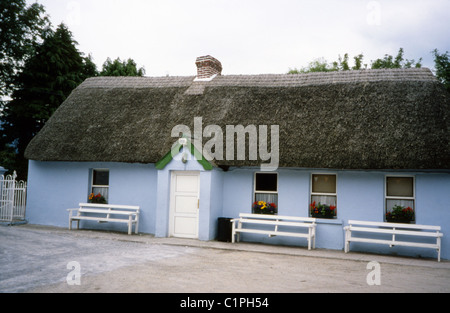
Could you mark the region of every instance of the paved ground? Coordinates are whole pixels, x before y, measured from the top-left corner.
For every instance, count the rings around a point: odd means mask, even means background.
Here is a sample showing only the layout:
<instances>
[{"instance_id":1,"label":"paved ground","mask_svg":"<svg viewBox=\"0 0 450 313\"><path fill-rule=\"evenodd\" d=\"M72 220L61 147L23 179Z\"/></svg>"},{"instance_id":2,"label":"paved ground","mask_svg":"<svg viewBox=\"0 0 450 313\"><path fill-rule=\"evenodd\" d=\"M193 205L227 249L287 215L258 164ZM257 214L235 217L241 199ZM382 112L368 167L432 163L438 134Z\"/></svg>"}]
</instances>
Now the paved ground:
<instances>
[{"instance_id":1,"label":"paved ground","mask_svg":"<svg viewBox=\"0 0 450 313\"><path fill-rule=\"evenodd\" d=\"M305 248L275 246L245 243L234 244L214 241L208 242L170 238L155 238L149 235L132 235L85 230L69 231L65 229L32 225L0 226L0 292L7 293L34 292L116 292L215 293L219 292L232 293L365 292L418 292L422 293L437 292L450 292L450 262L409 258L353 253L345 254L341 251L317 250L309 251ZM379 267L366 267L374 260ZM367 281L368 276L376 285L369 285Z\"/></svg>"}]
</instances>

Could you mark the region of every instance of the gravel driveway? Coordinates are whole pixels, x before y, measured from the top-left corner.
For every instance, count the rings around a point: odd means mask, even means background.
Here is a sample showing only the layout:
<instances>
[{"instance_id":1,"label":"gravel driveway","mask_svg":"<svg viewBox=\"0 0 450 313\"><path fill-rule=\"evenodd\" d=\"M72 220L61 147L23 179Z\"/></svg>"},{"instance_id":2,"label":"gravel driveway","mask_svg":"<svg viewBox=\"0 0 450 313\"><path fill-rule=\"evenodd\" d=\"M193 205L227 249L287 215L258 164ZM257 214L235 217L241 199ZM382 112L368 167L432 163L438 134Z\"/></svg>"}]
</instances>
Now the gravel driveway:
<instances>
[{"instance_id":1,"label":"gravel driveway","mask_svg":"<svg viewBox=\"0 0 450 313\"><path fill-rule=\"evenodd\" d=\"M149 235L132 235L85 230L69 231L65 229L32 225L0 226L0 292L7 293L34 292L120 292L203 293L235 293L368 292L397 293L412 292L426 293L433 292L450 292L450 261L427 260L353 253L345 254L341 251L313 250L309 252L306 248L282 247L245 243L234 244L214 241L208 242L170 238L155 238Z\"/></svg>"}]
</instances>

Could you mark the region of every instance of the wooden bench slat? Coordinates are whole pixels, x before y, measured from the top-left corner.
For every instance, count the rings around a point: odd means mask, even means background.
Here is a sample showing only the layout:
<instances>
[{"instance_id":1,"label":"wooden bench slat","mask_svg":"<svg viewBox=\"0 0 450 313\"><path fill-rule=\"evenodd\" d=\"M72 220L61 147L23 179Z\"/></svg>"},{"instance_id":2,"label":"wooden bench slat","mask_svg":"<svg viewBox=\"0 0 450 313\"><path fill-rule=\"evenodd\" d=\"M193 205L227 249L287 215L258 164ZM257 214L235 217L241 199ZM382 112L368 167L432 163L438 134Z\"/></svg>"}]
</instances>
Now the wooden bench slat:
<instances>
[{"instance_id":1,"label":"wooden bench slat","mask_svg":"<svg viewBox=\"0 0 450 313\"><path fill-rule=\"evenodd\" d=\"M398 241L387 240L377 239L372 239L369 241L367 241L367 238L364 238L352 237L352 242L360 242L369 243L386 244L392 246L410 246L415 247L432 248L437 249L439 245L432 243L420 243L416 242Z\"/></svg>"},{"instance_id":2,"label":"wooden bench slat","mask_svg":"<svg viewBox=\"0 0 450 313\"><path fill-rule=\"evenodd\" d=\"M286 236L301 237L308 238L308 234L304 233L287 232L281 231L273 231L269 230L265 231L266 230L250 229L236 229L236 232L243 232L252 233L265 234L273 236Z\"/></svg>"},{"instance_id":3,"label":"wooden bench slat","mask_svg":"<svg viewBox=\"0 0 450 313\"><path fill-rule=\"evenodd\" d=\"M376 226L380 227L397 228L418 229L440 231L442 227L438 226L429 225L413 224L397 223L379 222L366 221L354 220L349 220L347 225L355 225Z\"/></svg>"},{"instance_id":4,"label":"wooden bench slat","mask_svg":"<svg viewBox=\"0 0 450 313\"><path fill-rule=\"evenodd\" d=\"M289 216L276 215L258 214L245 213L241 213L240 215L239 213L239 218L248 218L257 219L282 220L299 221L312 222L316 222L316 218L305 217Z\"/></svg>"},{"instance_id":5,"label":"wooden bench slat","mask_svg":"<svg viewBox=\"0 0 450 313\"><path fill-rule=\"evenodd\" d=\"M78 212L81 213L94 213L103 214L128 215L135 215L140 213L138 212L126 211L108 210L87 209L79 209Z\"/></svg>"},{"instance_id":6,"label":"wooden bench slat","mask_svg":"<svg viewBox=\"0 0 450 313\"><path fill-rule=\"evenodd\" d=\"M86 203L79 203L79 207L82 208L87 208L91 207L96 208L106 208L106 209L110 208L129 209L138 210L141 208L138 206L122 205L104 204Z\"/></svg>"},{"instance_id":7,"label":"wooden bench slat","mask_svg":"<svg viewBox=\"0 0 450 313\"><path fill-rule=\"evenodd\" d=\"M249 223L258 224L269 225L288 226L311 227L314 227L314 224L309 223L311 224L296 222L274 221L256 220L248 219L240 219L238 220L242 223Z\"/></svg>"},{"instance_id":8,"label":"wooden bench slat","mask_svg":"<svg viewBox=\"0 0 450 313\"><path fill-rule=\"evenodd\" d=\"M71 219L73 220L88 220L104 222L119 222L128 223L129 221L129 219L107 218L98 217L86 216L76 216Z\"/></svg>"},{"instance_id":9,"label":"wooden bench slat","mask_svg":"<svg viewBox=\"0 0 450 313\"><path fill-rule=\"evenodd\" d=\"M364 232L383 233L387 234L404 235L416 236L429 237L441 237L443 233L432 232L428 232L412 231L393 229L375 228L357 227L351 226L350 229L352 231Z\"/></svg>"}]
</instances>

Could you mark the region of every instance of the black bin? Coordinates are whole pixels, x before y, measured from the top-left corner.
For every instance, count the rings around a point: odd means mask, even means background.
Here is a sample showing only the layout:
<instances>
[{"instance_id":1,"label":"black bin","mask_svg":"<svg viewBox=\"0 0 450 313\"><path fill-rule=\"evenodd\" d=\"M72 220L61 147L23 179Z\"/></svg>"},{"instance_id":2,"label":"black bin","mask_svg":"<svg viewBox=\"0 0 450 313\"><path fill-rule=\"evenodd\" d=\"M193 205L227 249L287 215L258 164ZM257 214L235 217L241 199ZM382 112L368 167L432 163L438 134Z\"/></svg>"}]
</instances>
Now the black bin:
<instances>
[{"instance_id":1,"label":"black bin","mask_svg":"<svg viewBox=\"0 0 450 313\"><path fill-rule=\"evenodd\" d=\"M219 241L226 242L231 242L232 226L231 222L232 218L231 218L222 217L218 218L218 236L217 240Z\"/></svg>"}]
</instances>

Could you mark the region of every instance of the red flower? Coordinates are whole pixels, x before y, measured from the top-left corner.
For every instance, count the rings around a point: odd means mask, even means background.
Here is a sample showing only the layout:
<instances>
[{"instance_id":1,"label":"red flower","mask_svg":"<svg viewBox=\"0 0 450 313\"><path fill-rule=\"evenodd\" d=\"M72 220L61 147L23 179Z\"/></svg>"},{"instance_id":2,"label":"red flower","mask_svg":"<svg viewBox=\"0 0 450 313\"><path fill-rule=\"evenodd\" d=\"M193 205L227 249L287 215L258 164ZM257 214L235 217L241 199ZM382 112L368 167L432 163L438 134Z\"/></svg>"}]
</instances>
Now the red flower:
<instances>
[{"instance_id":1,"label":"red flower","mask_svg":"<svg viewBox=\"0 0 450 313\"><path fill-rule=\"evenodd\" d=\"M274 207L275 208L276 208L276 204L274 203L270 203L270 206Z\"/></svg>"},{"instance_id":2,"label":"red flower","mask_svg":"<svg viewBox=\"0 0 450 313\"><path fill-rule=\"evenodd\" d=\"M330 210L332 210L336 209L336 206L330 205Z\"/></svg>"}]
</instances>

